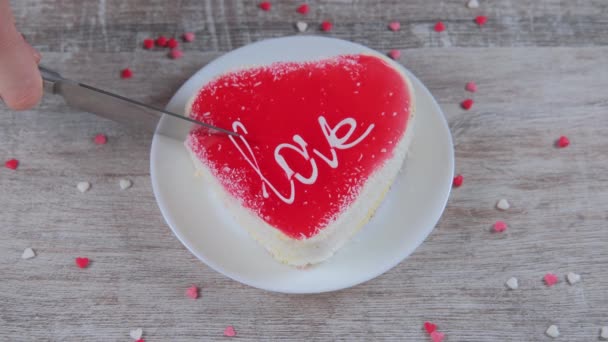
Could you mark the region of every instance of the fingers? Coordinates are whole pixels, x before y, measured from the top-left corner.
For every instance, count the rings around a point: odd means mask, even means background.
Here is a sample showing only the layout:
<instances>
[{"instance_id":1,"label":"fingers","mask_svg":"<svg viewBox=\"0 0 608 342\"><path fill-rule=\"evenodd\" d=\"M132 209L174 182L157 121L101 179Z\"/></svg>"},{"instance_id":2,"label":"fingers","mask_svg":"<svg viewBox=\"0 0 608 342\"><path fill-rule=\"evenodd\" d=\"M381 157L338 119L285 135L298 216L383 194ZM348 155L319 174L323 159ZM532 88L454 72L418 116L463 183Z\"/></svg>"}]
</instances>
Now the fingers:
<instances>
[{"instance_id":1,"label":"fingers","mask_svg":"<svg viewBox=\"0 0 608 342\"><path fill-rule=\"evenodd\" d=\"M0 0L0 96L5 103L11 108L17 110L21 110L30 108L36 105L42 97L42 80L36 64L40 61L40 54L27 43L16 29L14 25L14 20L11 13L8 0Z\"/></svg>"}]
</instances>

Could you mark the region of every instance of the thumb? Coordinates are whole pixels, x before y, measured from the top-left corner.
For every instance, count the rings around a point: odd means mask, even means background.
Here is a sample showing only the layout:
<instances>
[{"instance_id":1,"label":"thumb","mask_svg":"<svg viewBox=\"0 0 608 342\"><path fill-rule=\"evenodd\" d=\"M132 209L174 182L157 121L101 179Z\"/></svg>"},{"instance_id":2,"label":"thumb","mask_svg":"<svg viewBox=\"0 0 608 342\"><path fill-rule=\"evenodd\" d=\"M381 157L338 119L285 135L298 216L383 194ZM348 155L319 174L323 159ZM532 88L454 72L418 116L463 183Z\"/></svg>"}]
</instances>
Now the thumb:
<instances>
[{"instance_id":1,"label":"thumb","mask_svg":"<svg viewBox=\"0 0 608 342\"><path fill-rule=\"evenodd\" d=\"M42 80L37 67L37 63L39 59L39 54L25 41L20 33L16 29L14 25L14 19L11 13L8 0L0 0L0 98L11 108L17 110L26 109L32 107L38 103L42 96Z\"/></svg>"}]
</instances>

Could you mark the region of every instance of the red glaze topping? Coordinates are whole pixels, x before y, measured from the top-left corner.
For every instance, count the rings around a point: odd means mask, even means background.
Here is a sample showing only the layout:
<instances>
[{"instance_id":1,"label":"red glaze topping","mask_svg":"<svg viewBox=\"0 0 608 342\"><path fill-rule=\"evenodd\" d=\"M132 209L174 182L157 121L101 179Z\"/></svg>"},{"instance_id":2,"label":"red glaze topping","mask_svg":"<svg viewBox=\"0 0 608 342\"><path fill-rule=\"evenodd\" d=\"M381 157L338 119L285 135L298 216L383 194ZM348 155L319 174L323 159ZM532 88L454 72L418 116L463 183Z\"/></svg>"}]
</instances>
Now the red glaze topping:
<instances>
[{"instance_id":1,"label":"red glaze topping","mask_svg":"<svg viewBox=\"0 0 608 342\"><path fill-rule=\"evenodd\" d=\"M294 239L308 238L315 235L340 215L358 195L364 182L393 155L393 151L405 132L410 110L410 91L401 74L381 58L367 55L347 55L319 61L300 63L280 63L228 73L210 82L201 89L191 105L190 116L198 120L236 131L241 137L211 134L203 128L192 131L187 144L203 164L207 165L226 190L262 219Z\"/></svg>"}]
</instances>

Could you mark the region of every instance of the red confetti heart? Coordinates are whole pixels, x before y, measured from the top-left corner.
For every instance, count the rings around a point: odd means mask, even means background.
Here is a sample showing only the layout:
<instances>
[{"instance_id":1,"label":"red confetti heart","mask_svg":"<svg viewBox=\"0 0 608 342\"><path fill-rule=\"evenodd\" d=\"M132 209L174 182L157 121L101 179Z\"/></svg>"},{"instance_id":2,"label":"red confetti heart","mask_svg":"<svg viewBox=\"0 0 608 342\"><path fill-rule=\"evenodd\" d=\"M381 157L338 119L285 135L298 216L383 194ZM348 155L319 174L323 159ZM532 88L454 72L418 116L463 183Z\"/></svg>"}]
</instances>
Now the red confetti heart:
<instances>
[{"instance_id":1,"label":"red confetti heart","mask_svg":"<svg viewBox=\"0 0 608 342\"><path fill-rule=\"evenodd\" d=\"M303 4L299 6L296 11L301 14L304 15L308 14L309 10L309 5L307 4Z\"/></svg>"},{"instance_id":2,"label":"red confetti heart","mask_svg":"<svg viewBox=\"0 0 608 342\"><path fill-rule=\"evenodd\" d=\"M465 90L466 90L473 93L477 91L477 87L476 83L471 81L472 82L468 82L465 86Z\"/></svg>"},{"instance_id":3,"label":"red confetti heart","mask_svg":"<svg viewBox=\"0 0 608 342\"><path fill-rule=\"evenodd\" d=\"M321 25L321 30L325 32L328 32L332 30L333 26L333 24L332 23L328 21L324 21Z\"/></svg>"},{"instance_id":4,"label":"red confetti heart","mask_svg":"<svg viewBox=\"0 0 608 342\"><path fill-rule=\"evenodd\" d=\"M224 332L224 336L230 337L234 337L237 334L233 326L229 326L225 328Z\"/></svg>"},{"instance_id":5,"label":"red confetti heart","mask_svg":"<svg viewBox=\"0 0 608 342\"><path fill-rule=\"evenodd\" d=\"M434 29L437 32L441 32L445 31L446 28L444 23L440 21L435 24Z\"/></svg>"},{"instance_id":6,"label":"red confetti heart","mask_svg":"<svg viewBox=\"0 0 608 342\"><path fill-rule=\"evenodd\" d=\"M155 42L157 46L162 47L166 47L167 43L167 38L161 35L161 36L158 37Z\"/></svg>"},{"instance_id":7,"label":"red confetti heart","mask_svg":"<svg viewBox=\"0 0 608 342\"><path fill-rule=\"evenodd\" d=\"M494 231L497 232L501 233L505 231L507 228L507 224L503 221L496 221L494 225Z\"/></svg>"},{"instance_id":8,"label":"red confetti heart","mask_svg":"<svg viewBox=\"0 0 608 342\"><path fill-rule=\"evenodd\" d=\"M199 289L195 286L193 285L186 290L186 295L191 298L193 299L197 299L199 296Z\"/></svg>"},{"instance_id":9,"label":"red confetti heart","mask_svg":"<svg viewBox=\"0 0 608 342\"><path fill-rule=\"evenodd\" d=\"M107 142L107 137L103 134L97 134L94 138L94 143L100 145L106 144Z\"/></svg>"},{"instance_id":10,"label":"red confetti heart","mask_svg":"<svg viewBox=\"0 0 608 342\"><path fill-rule=\"evenodd\" d=\"M78 257L75 259L76 265L80 268L86 268L89 264L90 260L88 258L84 257Z\"/></svg>"},{"instance_id":11,"label":"red confetti heart","mask_svg":"<svg viewBox=\"0 0 608 342\"><path fill-rule=\"evenodd\" d=\"M167 47L173 49L177 48L179 44L179 42L174 38L170 38L167 42Z\"/></svg>"},{"instance_id":12,"label":"red confetti heart","mask_svg":"<svg viewBox=\"0 0 608 342\"><path fill-rule=\"evenodd\" d=\"M430 334L436 331L436 325L428 321L424 323L424 328L426 331L426 332Z\"/></svg>"},{"instance_id":13,"label":"red confetti heart","mask_svg":"<svg viewBox=\"0 0 608 342\"><path fill-rule=\"evenodd\" d=\"M456 175L453 179L453 187L460 187L463 183L463 176L459 174L460 175Z\"/></svg>"},{"instance_id":14,"label":"red confetti heart","mask_svg":"<svg viewBox=\"0 0 608 342\"><path fill-rule=\"evenodd\" d=\"M134 342L144 342L146 341L142 338L143 339L139 339Z\"/></svg>"},{"instance_id":15,"label":"red confetti heart","mask_svg":"<svg viewBox=\"0 0 608 342\"><path fill-rule=\"evenodd\" d=\"M270 10L272 5L271 4L269 1L264 1L259 4L259 8L265 11L269 11Z\"/></svg>"},{"instance_id":16,"label":"red confetti heart","mask_svg":"<svg viewBox=\"0 0 608 342\"><path fill-rule=\"evenodd\" d=\"M172 49L169 54L169 56L173 59L178 59L182 57L183 57L183 52L181 50L177 49Z\"/></svg>"},{"instance_id":17,"label":"red confetti heart","mask_svg":"<svg viewBox=\"0 0 608 342\"><path fill-rule=\"evenodd\" d=\"M557 141L556 143L557 147L561 148L565 148L565 147L569 146L570 142L568 138L565 136L561 136Z\"/></svg>"},{"instance_id":18,"label":"red confetti heart","mask_svg":"<svg viewBox=\"0 0 608 342\"><path fill-rule=\"evenodd\" d=\"M461 107L466 110L468 110L472 107L474 102L473 101L472 99L465 99L465 100L461 102Z\"/></svg>"},{"instance_id":19,"label":"red confetti heart","mask_svg":"<svg viewBox=\"0 0 608 342\"><path fill-rule=\"evenodd\" d=\"M396 60L400 58L401 54L402 53L398 50L394 49L390 51L389 50L388 56L394 60Z\"/></svg>"},{"instance_id":20,"label":"red confetti heart","mask_svg":"<svg viewBox=\"0 0 608 342\"><path fill-rule=\"evenodd\" d=\"M477 16L475 19L475 21L480 27L487 23L488 18L485 16Z\"/></svg>"},{"instance_id":21,"label":"red confetti heart","mask_svg":"<svg viewBox=\"0 0 608 342\"><path fill-rule=\"evenodd\" d=\"M128 68L126 68L121 71L121 78L126 79L128 79L132 77L133 75L133 71Z\"/></svg>"},{"instance_id":22,"label":"red confetti heart","mask_svg":"<svg viewBox=\"0 0 608 342\"><path fill-rule=\"evenodd\" d=\"M10 159L5 162L5 167L9 169L15 170L17 169L19 165L19 161L16 159Z\"/></svg>"},{"instance_id":23,"label":"red confetti heart","mask_svg":"<svg viewBox=\"0 0 608 342\"><path fill-rule=\"evenodd\" d=\"M195 34L192 32L185 32L182 37L183 41L187 42L191 42L195 40Z\"/></svg>"},{"instance_id":24,"label":"red confetti heart","mask_svg":"<svg viewBox=\"0 0 608 342\"><path fill-rule=\"evenodd\" d=\"M397 31L400 30L400 23L396 21L389 23L389 26L388 24L389 29L393 31Z\"/></svg>"},{"instance_id":25,"label":"red confetti heart","mask_svg":"<svg viewBox=\"0 0 608 342\"><path fill-rule=\"evenodd\" d=\"M146 38L148 39L144 39L143 44L144 49L152 49L154 46L154 40L150 38Z\"/></svg>"},{"instance_id":26,"label":"red confetti heart","mask_svg":"<svg viewBox=\"0 0 608 342\"><path fill-rule=\"evenodd\" d=\"M558 276L552 273L548 273L544 276L544 280L546 284L546 285L550 287L558 283Z\"/></svg>"}]
</instances>

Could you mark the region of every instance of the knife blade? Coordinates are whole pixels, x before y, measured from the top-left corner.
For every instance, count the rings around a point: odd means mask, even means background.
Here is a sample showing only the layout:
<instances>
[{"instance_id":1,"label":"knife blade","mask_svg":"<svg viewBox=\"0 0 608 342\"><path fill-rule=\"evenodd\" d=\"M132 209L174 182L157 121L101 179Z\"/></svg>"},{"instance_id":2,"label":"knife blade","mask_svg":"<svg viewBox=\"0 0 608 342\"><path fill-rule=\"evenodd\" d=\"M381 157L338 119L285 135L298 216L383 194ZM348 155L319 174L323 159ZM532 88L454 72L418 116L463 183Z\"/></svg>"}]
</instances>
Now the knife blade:
<instances>
[{"instance_id":1,"label":"knife blade","mask_svg":"<svg viewBox=\"0 0 608 342\"><path fill-rule=\"evenodd\" d=\"M117 122L167 136L171 138L183 141L192 127L192 124L201 126L216 132L235 136L239 136L237 133L159 108L82 83L65 78L57 72L43 66L38 66L44 81L45 90L63 97L68 105ZM173 122L169 125L157 125L164 113L169 118L179 120Z\"/></svg>"}]
</instances>

